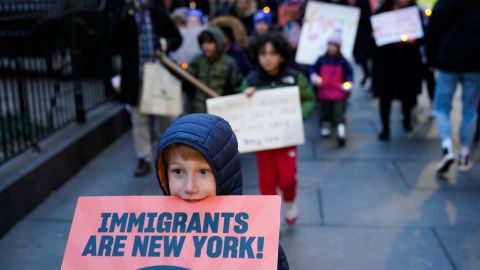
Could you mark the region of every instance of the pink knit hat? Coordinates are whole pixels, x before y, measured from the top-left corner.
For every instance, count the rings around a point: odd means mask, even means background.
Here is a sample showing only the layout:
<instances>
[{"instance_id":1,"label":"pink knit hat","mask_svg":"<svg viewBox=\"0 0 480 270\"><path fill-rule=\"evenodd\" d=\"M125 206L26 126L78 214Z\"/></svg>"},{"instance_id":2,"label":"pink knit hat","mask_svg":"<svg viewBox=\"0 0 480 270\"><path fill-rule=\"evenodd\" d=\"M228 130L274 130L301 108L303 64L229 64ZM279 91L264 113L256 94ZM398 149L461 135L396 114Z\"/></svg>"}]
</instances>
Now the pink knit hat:
<instances>
[{"instance_id":1,"label":"pink knit hat","mask_svg":"<svg viewBox=\"0 0 480 270\"><path fill-rule=\"evenodd\" d=\"M330 43L338 45L340 47L342 44L342 34L340 29L335 29L332 33L328 39L328 43Z\"/></svg>"}]
</instances>

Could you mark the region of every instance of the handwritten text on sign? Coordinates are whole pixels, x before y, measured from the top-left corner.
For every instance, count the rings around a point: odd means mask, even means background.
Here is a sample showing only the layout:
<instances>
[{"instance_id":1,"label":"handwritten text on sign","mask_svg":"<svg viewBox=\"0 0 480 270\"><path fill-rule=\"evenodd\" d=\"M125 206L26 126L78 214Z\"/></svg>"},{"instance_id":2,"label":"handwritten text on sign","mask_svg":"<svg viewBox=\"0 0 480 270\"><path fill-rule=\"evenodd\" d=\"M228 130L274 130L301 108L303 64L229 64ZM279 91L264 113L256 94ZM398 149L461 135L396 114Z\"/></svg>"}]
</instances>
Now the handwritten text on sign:
<instances>
[{"instance_id":1,"label":"handwritten text on sign","mask_svg":"<svg viewBox=\"0 0 480 270\"><path fill-rule=\"evenodd\" d=\"M371 21L376 45L380 47L385 45L402 41L407 41L422 38L424 34L420 18L419 9L415 6L387 12L372 16Z\"/></svg>"},{"instance_id":2,"label":"handwritten text on sign","mask_svg":"<svg viewBox=\"0 0 480 270\"><path fill-rule=\"evenodd\" d=\"M341 52L347 59L352 59L352 55L357 31L360 12L359 8L332 4L308 1L303 25L300 37L299 45L295 59L297 63L308 64L313 64L319 56L324 54L327 49L327 41L334 31L341 30L342 40Z\"/></svg>"},{"instance_id":3,"label":"handwritten text on sign","mask_svg":"<svg viewBox=\"0 0 480 270\"><path fill-rule=\"evenodd\" d=\"M258 91L250 98L243 94L231 95L207 100L207 109L210 114L218 115L228 121L237 137L240 153L250 152L304 144L304 132L300 102L299 89L296 87L288 87Z\"/></svg>"},{"instance_id":4,"label":"handwritten text on sign","mask_svg":"<svg viewBox=\"0 0 480 270\"><path fill-rule=\"evenodd\" d=\"M280 200L278 196L227 196L211 197L195 203L185 201L175 197L132 196L128 197L81 197L78 202L63 262L62 269L139 269L147 267L171 267L167 269L276 269L278 250Z\"/></svg>"}]
</instances>

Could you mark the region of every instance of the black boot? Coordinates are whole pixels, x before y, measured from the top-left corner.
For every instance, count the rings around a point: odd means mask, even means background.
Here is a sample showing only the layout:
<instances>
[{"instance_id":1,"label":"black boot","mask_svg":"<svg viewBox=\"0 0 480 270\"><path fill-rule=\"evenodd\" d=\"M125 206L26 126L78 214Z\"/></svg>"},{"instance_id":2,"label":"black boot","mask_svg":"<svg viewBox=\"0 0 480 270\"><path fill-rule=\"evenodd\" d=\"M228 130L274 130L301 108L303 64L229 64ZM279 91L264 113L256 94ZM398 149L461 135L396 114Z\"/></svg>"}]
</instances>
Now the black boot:
<instances>
[{"instance_id":1,"label":"black boot","mask_svg":"<svg viewBox=\"0 0 480 270\"><path fill-rule=\"evenodd\" d=\"M149 173L150 169L150 163L144 159L139 159L137 166L134 172L134 176L137 177L143 176Z\"/></svg>"},{"instance_id":2,"label":"black boot","mask_svg":"<svg viewBox=\"0 0 480 270\"><path fill-rule=\"evenodd\" d=\"M403 122L403 128L406 133L408 133L412 132L413 128L412 127L411 120L409 119L404 119Z\"/></svg>"},{"instance_id":3,"label":"black boot","mask_svg":"<svg viewBox=\"0 0 480 270\"><path fill-rule=\"evenodd\" d=\"M386 128L383 128L381 132L378 135L378 140L383 141L389 141L390 137L390 130Z\"/></svg>"}]
</instances>

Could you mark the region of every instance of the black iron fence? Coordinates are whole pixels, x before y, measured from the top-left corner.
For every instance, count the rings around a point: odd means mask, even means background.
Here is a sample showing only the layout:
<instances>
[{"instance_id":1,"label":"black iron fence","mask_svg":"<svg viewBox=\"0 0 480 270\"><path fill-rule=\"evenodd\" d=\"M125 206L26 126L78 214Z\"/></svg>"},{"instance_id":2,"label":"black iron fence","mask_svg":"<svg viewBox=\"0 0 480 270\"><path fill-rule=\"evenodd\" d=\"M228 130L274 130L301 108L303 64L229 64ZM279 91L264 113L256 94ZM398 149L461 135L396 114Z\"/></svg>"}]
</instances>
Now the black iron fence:
<instances>
[{"instance_id":1,"label":"black iron fence","mask_svg":"<svg viewBox=\"0 0 480 270\"><path fill-rule=\"evenodd\" d=\"M1 0L0 5L0 165L20 153L33 147L35 151L41 151L37 143L66 125L75 121L81 123L85 121L86 112L109 100L111 96L108 78L111 74L111 54L109 50L104 21L105 15L105 1L96 0L74 1L53 1L46 0L26 1Z\"/></svg>"}]
</instances>

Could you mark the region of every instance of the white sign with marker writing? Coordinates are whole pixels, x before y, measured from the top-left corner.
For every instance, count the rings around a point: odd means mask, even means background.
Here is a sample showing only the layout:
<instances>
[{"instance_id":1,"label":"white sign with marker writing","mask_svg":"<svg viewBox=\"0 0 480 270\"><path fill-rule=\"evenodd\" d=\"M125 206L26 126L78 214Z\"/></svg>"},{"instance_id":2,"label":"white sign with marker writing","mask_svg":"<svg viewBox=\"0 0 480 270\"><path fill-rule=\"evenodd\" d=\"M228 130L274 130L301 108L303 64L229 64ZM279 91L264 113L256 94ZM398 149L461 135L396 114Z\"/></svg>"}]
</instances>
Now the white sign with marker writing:
<instances>
[{"instance_id":1,"label":"white sign with marker writing","mask_svg":"<svg viewBox=\"0 0 480 270\"><path fill-rule=\"evenodd\" d=\"M381 13L371 17L371 21L376 45L379 47L389 44L403 41L404 42L411 40L415 40L423 37L424 34L418 7L412 6L413 7L403 8L398 10Z\"/></svg>"},{"instance_id":2,"label":"white sign with marker writing","mask_svg":"<svg viewBox=\"0 0 480 270\"><path fill-rule=\"evenodd\" d=\"M305 16L301 32L298 49L296 55L295 62L310 65L314 64L317 59L327 51L328 39L335 31L341 31L342 43L341 50L343 55L348 59L352 59L354 45L356 37L360 13L360 8L327 3L308 1L306 8Z\"/></svg>"},{"instance_id":3,"label":"white sign with marker writing","mask_svg":"<svg viewBox=\"0 0 480 270\"><path fill-rule=\"evenodd\" d=\"M299 89L296 85L295 87L285 87L258 91L250 98L244 94L240 94L208 99L207 104L208 113L220 116L229 122L237 137L240 153L259 151L303 144L305 142L304 131L300 101Z\"/></svg>"}]
</instances>

